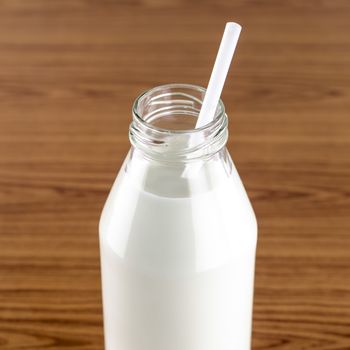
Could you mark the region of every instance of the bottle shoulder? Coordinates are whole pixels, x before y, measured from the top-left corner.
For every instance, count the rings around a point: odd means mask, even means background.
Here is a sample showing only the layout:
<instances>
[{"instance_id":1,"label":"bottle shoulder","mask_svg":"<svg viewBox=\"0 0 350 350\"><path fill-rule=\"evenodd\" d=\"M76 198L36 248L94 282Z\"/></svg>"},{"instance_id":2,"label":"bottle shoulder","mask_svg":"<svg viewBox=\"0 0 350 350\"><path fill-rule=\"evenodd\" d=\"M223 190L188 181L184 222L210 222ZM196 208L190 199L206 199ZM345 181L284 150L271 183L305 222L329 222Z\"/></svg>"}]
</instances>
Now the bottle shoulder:
<instances>
[{"instance_id":1,"label":"bottle shoulder","mask_svg":"<svg viewBox=\"0 0 350 350\"><path fill-rule=\"evenodd\" d=\"M149 266L156 269L160 266L177 269L181 266L185 269L195 261L196 271L215 267L234 257L248 255L255 251L257 232L256 219L244 187L234 166L229 173L223 173L222 169L207 169L198 177L182 179L180 172L174 174L173 168L168 170L154 168L131 174L125 162L114 183L103 210L100 222L100 233L101 245L108 245L121 259L125 258L140 266ZM154 178L155 172L158 177Z\"/></svg>"},{"instance_id":2,"label":"bottle shoulder","mask_svg":"<svg viewBox=\"0 0 350 350\"><path fill-rule=\"evenodd\" d=\"M126 216L133 218L138 215L143 215L143 211L153 210L155 215L159 212L166 210L178 220L181 219L182 208L194 215L202 215L204 220L212 212L214 216L220 210L222 218L226 215L233 218L240 216L244 222L252 222L256 228L256 218L243 184L235 167L227 151L224 155L213 161L202 164L201 169L195 164L194 169L197 173L192 173L187 177L183 176L184 167L173 167L145 161L134 157L129 154L122 166L109 194L102 213L100 226L103 226L105 221L109 221L114 217ZM149 220L154 217L151 212Z\"/></svg>"}]
</instances>

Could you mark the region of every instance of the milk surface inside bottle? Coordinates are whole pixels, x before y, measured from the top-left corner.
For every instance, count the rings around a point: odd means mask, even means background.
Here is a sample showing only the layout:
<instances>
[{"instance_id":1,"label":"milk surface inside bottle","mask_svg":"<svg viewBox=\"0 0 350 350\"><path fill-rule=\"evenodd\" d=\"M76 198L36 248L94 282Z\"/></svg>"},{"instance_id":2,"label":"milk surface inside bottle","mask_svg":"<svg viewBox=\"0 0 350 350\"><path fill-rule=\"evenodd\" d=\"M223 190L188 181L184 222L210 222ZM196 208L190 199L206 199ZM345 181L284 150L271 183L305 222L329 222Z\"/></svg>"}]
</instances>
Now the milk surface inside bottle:
<instances>
[{"instance_id":1,"label":"milk surface inside bottle","mask_svg":"<svg viewBox=\"0 0 350 350\"><path fill-rule=\"evenodd\" d=\"M250 350L254 270L257 228L254 214L241 181L225 146L228 137L226 116L223 103L219 103L214 120L200 129L193 130L200 109L205 90L196 86L180 84L169 84L151 89L136 99L133 108L133 120L130 127L130 139L132 146L117 177L104 207L100 223L100 239L105 345L105 350Z\"/></svg>"}]
</instances>

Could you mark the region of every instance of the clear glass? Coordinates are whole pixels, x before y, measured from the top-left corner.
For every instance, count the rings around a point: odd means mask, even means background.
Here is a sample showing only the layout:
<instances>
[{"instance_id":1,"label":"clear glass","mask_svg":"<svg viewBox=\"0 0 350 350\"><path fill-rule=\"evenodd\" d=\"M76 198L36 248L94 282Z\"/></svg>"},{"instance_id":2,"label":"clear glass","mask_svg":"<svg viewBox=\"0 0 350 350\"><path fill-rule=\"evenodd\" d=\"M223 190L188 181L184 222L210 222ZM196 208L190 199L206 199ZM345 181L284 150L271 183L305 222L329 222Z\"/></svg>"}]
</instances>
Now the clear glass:
<instances>
[{"instance_id":1,"label":"clear glass","mask_svg":"<svg viewBox=\"0 0 350 350\"><path fill-rule=\"evenodd\" d=\"M205 91L202 87L182 84L170 84L149 90L137 98L133 107L133 119L130 129L131 149L127 156L108 197L100 220L100 237L105 343L106 350L250 350L254 271L257 228L255 217L242 183L225 146L228 137L226 116L223 103L219 103L214 121L199 129L194 129Z\"/></svg>"}]
</instances>

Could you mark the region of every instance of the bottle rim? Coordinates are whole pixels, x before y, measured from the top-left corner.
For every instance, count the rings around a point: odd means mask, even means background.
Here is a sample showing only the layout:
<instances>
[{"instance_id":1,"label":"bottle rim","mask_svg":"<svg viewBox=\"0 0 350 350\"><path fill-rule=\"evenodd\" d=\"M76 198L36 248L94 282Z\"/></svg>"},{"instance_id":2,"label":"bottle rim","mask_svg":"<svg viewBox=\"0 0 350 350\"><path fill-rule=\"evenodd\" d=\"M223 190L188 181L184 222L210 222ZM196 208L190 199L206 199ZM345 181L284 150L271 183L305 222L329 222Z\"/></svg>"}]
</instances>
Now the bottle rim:
<instances>
[{"instance_id":1,"label":"bottle rim","mask_svg":"<svg viewBox=\"0 0 350 350\"><path fill-rule=\"evenodd\" d=\"M198 133L215 125L221 114L225 114L225 107L222 100L220 98L218 105L220 112L215 114L215 118L211 122L206 124L199 128L191 129L176 130L163 128L155 126L143 119L140 114L138 110L139 105L143 98L144 98L148 95L151 95L165 89L192 89L201 93L204 95L206 91L204 87L192 84L180 83L171 83L157 86L150 89L146 90L136 97L132 107L132 111L133 117L137 118L138 121L148 127L160 132L179 134L194 133Z\"/></svg>"},{"instance_id":2,"label":"bottle rim","mask_svg":"<svg viewBox=\"0 0 350 350\"><path fill-rule=\"evenodd\" d=\"M152 124L152 113L156 115L162 109L172 108L171 105L172 100L168 97L181 96L182 100L174 100L178 107L182 107L182 113L198 117L206 89L200 86L190 84L172 83L154 87L141 93L135 100L132 107L132 113L133 119L129 131L130 140L133 146L153 155L170 158L195 158L202 157L207 154L212 154L222 148L226 143L228 135L227 127L228 121L224 105L221 99L218 104L214 118L211 122L206 124L199 128L185 129L167 129ZM168 146L173 139L182 140L198 140L195 142L188 142L186 147L175 150ZM153 103L165 103L166 101L169 107L163 107L145 115L143 114L145 107L149 106Z\"/></svg>"}]
</instances>

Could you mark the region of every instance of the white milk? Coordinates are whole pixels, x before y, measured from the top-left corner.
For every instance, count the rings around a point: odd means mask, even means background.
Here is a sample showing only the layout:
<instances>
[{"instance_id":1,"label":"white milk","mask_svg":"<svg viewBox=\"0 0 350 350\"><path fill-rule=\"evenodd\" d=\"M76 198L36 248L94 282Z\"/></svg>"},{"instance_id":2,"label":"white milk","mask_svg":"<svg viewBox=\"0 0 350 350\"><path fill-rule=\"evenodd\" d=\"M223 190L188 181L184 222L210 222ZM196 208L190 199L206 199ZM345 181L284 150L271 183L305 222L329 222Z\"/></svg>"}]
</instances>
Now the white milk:
<instances>
[{"instance_id":1,"label":"white milk","mask_svg":"<svg viewBox=\"0 0 350 350\"><path fill-rule=\"evenodd\" d=\"M109 195L100 221L100 235L103 293L105 340L106 350L250 350L254 266L257 232L255 217L241 182L235 169L226 169L221 160L206 163L193 178L181 180L181 169L158 166L129 155Z\"/></svg>"}]
</instances>

